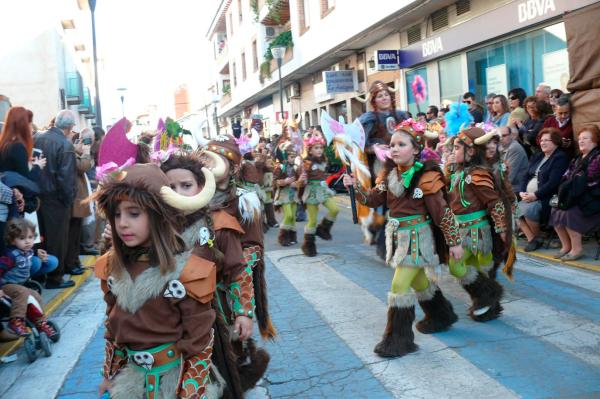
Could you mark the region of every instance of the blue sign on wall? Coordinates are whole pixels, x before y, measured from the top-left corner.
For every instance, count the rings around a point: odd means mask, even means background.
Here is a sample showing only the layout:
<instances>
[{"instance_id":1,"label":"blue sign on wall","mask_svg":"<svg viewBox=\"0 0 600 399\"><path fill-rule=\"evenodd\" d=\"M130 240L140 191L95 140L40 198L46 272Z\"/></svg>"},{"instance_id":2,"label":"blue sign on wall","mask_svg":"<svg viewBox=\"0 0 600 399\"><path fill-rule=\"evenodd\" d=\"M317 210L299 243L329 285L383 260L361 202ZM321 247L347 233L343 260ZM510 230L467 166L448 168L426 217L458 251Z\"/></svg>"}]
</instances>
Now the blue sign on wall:
<instances>
[{"instance_id":1,"label":"blue sign on wall","mask_svg":"<svg viewBox=\"0 0 600 399\"><path fill-rule=\"evenodd\" d=\"M358 84L356 71L352 70L343 70L339 71L323 71L323 76L326 88L326 94L336 93L353 92L357 90L357 86Z\"/></svg>"},{"instance_id":2,"label":"blue sign on wall","mask_svg":"<svg viewBox=\"0 0 600 399\"><path fill-rule=\"evenodd\" d=\"M377 70L381 71L388 70L397 70L400 68L399 63L399 50L376 50L375 55L376 60L377 64Z\"/></svg>"}]
</instances>

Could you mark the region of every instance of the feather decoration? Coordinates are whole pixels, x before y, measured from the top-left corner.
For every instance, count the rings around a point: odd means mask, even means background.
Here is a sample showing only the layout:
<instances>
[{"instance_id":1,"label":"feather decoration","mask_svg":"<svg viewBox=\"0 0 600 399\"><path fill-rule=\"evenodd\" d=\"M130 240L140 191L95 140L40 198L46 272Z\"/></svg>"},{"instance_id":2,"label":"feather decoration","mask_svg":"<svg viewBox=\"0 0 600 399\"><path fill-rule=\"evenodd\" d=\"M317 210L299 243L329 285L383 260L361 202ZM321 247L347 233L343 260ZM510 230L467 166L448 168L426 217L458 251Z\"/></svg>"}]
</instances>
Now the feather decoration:
<instances>
[{"instance_id":1,"label":"feather decoration","mask_svg":"<svg viewBox=\"0 0 600 399\"><path fill-rule=\"evenodd\" d=\"M160 118L157 125L155 138L154 139L154 151L158 151L161 150L161 140L162 134L166 131L166 127L164 122L162 118Z\"/></svg>"},{"instance_id":2,"label":"feather decoration","mask_svg":"<svg viewBox=\"0 0 600 399\"><path fill-rule=\"evenodd\" d=\"M459 133L461 129L469 127L473 121L473 117L468 110L468 105L464 103L454 103L450 105L450 111L445 114L446 127L446 131L448 136L453 136Z\"/></svg>"},{"instance_id":3,"label":"feather decoration","mask_svg":"<svg viewBox=\"0 0 600 399\"><path fill-rule=\"evenodd\" d=\"M261 203L259 197L255 191L249 191L242 189L237 189L238 199L238 207L243 223L250 221L254 221L260 219L261 207Z\"/></svg>"}]
</instances>

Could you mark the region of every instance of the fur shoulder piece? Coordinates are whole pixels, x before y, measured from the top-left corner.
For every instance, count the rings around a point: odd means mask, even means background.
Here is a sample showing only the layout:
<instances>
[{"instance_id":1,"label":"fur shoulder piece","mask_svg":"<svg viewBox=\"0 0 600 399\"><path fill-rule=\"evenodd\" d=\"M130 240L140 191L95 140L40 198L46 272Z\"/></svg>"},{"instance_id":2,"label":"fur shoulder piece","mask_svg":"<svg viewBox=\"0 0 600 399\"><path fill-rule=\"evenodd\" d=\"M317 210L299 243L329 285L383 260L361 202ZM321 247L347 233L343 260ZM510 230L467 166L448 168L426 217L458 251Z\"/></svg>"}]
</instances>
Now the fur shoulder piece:
<instances>
[{"instance_id":1,"label":"fur shoulder piece","mask_svg":"<svg viewBox=\"0 0 600 399\"><path fill-rule=\"evenodd\" d=\"M259 198L256 192L239 188L237 189L238 201L238 208L242 219L242 223L253 222L259 220L261 213L261 203Z\"/></svg>"},{"instance_id":2,"label":"fur shoulder piece","mask_svg":"<svg viewBox=\"0 0 600 399\"><path fill-rule=\"evenodd\" d=\"M235 231L241 234L245 233L237 219L226 211L224 210L218 210L213 212L211 216L213 220L213 226L215 231L223 229L230 229Z\"/></svg>"},{"instance_id":3,"label":"fur shoulder piece","mask_svg":"<svg viewBox=\"0 0 600 399\"><path fill-rule=\"evenodd\" d=\"M481 186L489 188L493 190L495 189L493 176L488 170L477 168L470 171L469 175L473 184L477 186Z\"/></svg>"},{"instance_id":4,"label":"fur shoulder piece","mask_svg":"<svg viewBox=\"0 0 600 399\"><path fill-rule=\"evenodd\" d=\"M185 286L187 294L196 300L202 303L207 303L212 300L216 287L216 265L213 263L194 254L191 254L183 269L179 279L181 283Z\"/></svg>"},{"instance_id":5,"label":"fur shoulder piece","mask_svg":"<svg viewBox=\"0 0 600 399\"><path fill-rule=\"evenodd\" d=\"M444 187L444 179L439 171L427 171L422 174L418 187L423 191L424 195L431 195L436 193Z\"/></svg>"}]
</instances>

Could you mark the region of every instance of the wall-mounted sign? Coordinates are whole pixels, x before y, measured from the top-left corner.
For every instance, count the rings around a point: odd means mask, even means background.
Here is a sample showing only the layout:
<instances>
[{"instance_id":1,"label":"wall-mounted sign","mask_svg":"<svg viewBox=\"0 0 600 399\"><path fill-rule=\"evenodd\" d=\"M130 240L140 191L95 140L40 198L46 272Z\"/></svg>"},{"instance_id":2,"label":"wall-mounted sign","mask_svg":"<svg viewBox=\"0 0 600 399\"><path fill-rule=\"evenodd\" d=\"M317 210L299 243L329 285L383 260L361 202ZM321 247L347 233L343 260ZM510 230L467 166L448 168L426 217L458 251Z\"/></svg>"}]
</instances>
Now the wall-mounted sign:
<instances>
[{"instance_id":1,"label":"wall-mounted sign","mask_svg":"<svg viewBox=\"0 0 600 399\"><path fill-rule=\"evenodd\" d=\"M376 68L378 71L395 70L400 69L399 60L399 50L376 50L375 53L376 64Z\"/></svg>"},{"instance_id":2,"label":"wall-mounted sign","mask_svg":"<svg viewBox=\"0 0 600 399\"><path fill-rule=\"evenodd\" d=\"M507 95L507 83L506 64L501 64L495 66L486 68L486 73L487 93L491 93Z\"/></svg>"},{"instance_id":3,"label":"wall-mounted sign","mask_svg":"<svg viewBox=\"0 0 600 399\"><path fill-rule=\"evenodd\" d=\"M325 92L328 94L335 93L339 93L352 92L357 91L358 86L358 82L357 73L355 70L343 70L339 71L323 71L323 80L325 84Z\"/></svg>"},{"instance_id":4,"label":"wall-mounted sign","mask_svg":"<svg viewBox=\"0 0 600 399\"><path fill-rule=\"evenodd\" d=\"M276 120L277 122L281 122L283 120L287 120L288 118L288 111L284 111L283 114L283 119L281 112L276 112Z\"/></svg>"}]
</instances>

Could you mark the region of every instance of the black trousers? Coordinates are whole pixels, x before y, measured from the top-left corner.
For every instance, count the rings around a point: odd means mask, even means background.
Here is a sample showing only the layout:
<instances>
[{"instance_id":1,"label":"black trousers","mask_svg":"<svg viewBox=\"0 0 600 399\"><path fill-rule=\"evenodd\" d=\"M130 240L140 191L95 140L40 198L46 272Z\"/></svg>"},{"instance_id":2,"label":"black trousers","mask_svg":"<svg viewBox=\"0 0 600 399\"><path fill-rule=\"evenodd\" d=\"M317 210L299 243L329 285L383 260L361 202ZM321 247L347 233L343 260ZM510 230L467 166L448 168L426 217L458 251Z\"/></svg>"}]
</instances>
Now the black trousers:
<instances>
[{"instance_id":1,"label":"black trousers","mask_svg":"<svg viewBox=\"0 0 600 399\"><path fill-rule=\"evenodd\" d=\"M79 256L80 252L80 248L82 227L83 218L79 218L71 217L70 219L68 237L68 243L66 255L65 268L65 272L68 272L80 264Z\"/></svg>"},{"instance_id":2,"label":"black trousers","mask_svg":"<svg viewBox=\"0 0 600 399\"><path fill-rule=\"evenodd\" d=\"M38 211L38 220L40 224L40 232L43 238L43 243L45 248L48 253L57 257L59 262L57 269L47 276L47 281L57 282L61 282L65 271L69 234L69 225L72 209L70 205L66 205L57 199L44 196L40 202L40 207Z\"/></svg>"}]
</instances>

